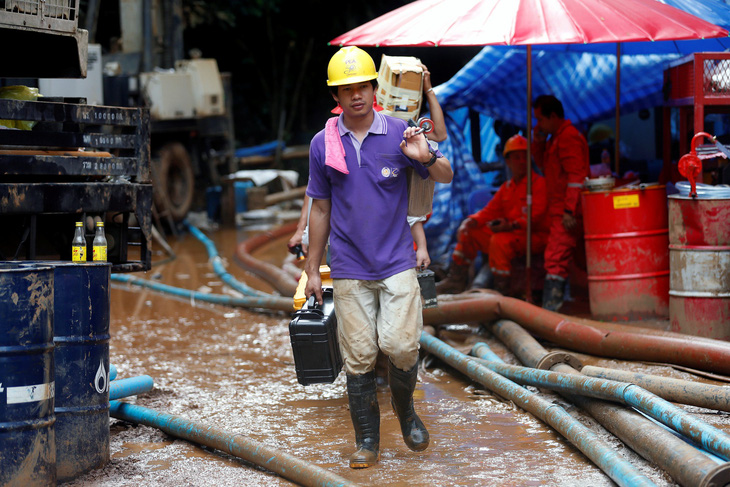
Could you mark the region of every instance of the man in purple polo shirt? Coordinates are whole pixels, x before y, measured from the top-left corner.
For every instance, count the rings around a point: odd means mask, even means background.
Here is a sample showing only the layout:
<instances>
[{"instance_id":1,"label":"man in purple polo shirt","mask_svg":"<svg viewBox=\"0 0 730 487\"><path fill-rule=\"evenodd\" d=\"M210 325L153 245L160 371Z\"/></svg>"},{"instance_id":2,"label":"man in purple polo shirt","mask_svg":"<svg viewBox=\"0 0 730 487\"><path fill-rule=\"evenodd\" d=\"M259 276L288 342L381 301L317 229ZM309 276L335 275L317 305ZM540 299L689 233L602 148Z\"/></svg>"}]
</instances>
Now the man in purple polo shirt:
<instances>
[{"instance_id":1,"label":"man in purple polo shirt","mask_svg":"<svg viewBox=\"0 0 730 487\"><path fill-rule=\"evenodd\" d=\"M392 396L391 401L399 420L406 445L414 451L421 451L428 447L429 434L413 408L413 392L416 384L419 341L422 329L422 310L420 290L416 275L416 256L407 219L408 194L405 169L412 166L424 179L428 177L438 182L449 183L454 175L449 162L440 152L431 150L424 136L401 120L373 111L373 104L377 74L373 60L365 51L355 47L344 47L334 54L328 65L328 84L333 97L344 110L335 123L315 135L310 146L310 176L307 193L313 202L310 216L309 253L305 268L308 278L305 293L307 297L313 295L322 304L321 278L319 273L326 242L330 237L331 265L339 338L347 379L347 391L358 450L350 458L350 468L368 468L378 462L380 416L377 398L375 366L379 348L389 357L389 382Z\"/></svg>"}]
</instances>

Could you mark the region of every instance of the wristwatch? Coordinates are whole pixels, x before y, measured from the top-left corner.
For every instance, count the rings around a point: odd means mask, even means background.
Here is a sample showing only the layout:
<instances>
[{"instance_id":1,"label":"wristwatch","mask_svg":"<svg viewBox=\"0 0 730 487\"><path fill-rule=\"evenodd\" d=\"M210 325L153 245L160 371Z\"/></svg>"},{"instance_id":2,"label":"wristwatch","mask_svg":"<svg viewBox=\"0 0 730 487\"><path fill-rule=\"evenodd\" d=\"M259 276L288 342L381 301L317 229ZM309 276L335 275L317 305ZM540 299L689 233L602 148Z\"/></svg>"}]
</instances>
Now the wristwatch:
<instances>
[{"instance_id":1,"label":"wristwatch","mask_svg":"<svg viewBox=\"0 0 730 487\"><path fill-rule=\"evenodd\" d=\"M443 154L437 149L435 150L429 146L429 152L430 152L432 156L430 160L426 163L424 163L424 167L429 167L433 165L436 161L438 158L443 157Z\"/></svg>"}]
</instances>

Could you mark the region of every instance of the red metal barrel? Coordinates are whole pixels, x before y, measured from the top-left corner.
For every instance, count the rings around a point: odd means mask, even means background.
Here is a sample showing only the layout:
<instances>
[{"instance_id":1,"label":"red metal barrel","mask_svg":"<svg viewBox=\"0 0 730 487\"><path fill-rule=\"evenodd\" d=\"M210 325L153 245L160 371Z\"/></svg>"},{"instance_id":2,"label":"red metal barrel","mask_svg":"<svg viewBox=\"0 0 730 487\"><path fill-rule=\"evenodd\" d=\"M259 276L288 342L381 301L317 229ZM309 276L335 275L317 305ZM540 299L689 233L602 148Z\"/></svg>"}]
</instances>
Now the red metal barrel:
<instances>
[{"instance_id":1,"label":"red metal barrel","mask_svg":"<svg viewBox=\"0 0 730 487\"><path fill-rule=\"evenodd\" d=\"M655 184L600 192L583 192L582 199L584 214L584 228L590 308L593 316L600 319L615 319L630 320L668 316L669 268L667 200L665 185Z\"/></svg>"},{"instance_id":2,"label":"red metal barrel","mask_svg":"<svg viewBox=\"0 0 730 487\"><path fill-rule=\"evenodd\" d=\"M689 334L719 339L730 340L730 198L704 199L673 195L669 199L670 278L669 311L671 330Z\"/></svg>"}]
</instances>

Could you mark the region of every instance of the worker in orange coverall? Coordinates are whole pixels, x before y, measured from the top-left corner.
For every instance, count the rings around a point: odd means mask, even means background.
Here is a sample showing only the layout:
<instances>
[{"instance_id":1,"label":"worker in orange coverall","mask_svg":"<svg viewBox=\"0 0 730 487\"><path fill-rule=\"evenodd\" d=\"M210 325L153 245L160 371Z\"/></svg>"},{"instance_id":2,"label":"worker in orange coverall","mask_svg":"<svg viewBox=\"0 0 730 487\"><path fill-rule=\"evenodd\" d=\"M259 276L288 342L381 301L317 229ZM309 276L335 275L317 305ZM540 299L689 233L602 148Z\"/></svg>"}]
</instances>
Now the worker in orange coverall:
<instances>
[{"instance_id":1,"label":"worker in orange coverall","mask_svg":"<svg viewBox=\"0 0 730 487\"><path fill-rule=\"evenodd\" d=\"M467 286L470 268L479 251L488 256L488 263L493 275L493 288L503 294L508 294L511 275L511 261L516 257L525 255L527 244L526 238L527 210L527 140L521 135L513 135L505 144L503 153L506 163L512 174L512 178L503 184L485 207L474 214L468 216L459 227L457 244L453 253L448 276L436 285L437 294L453 294L463 292ZM548 227L546 223L546 190L545 179L532 171L533 217L532 252L542 252L545 248L548 235Z\"/></svg>"},{"instance_id":2,"label":"worker in orange coverall","mask_svg":"<svg viewBox=\"0 0 730 487\"><path fill-rule=\"evenodd\" d=\"M550 233L544 256L546 275L543 293L542 307L557 312L563 304L569 269L574 256L577 243L583 231L580 195L585 179L590 173L588 144L584 136L570 121L565 119L562 103L552 95L540 95L533 103L534 115L536 119L532 148L536 163L544 172L547 188L548 214L550 226Z\"/></svg>"}]
</instances>

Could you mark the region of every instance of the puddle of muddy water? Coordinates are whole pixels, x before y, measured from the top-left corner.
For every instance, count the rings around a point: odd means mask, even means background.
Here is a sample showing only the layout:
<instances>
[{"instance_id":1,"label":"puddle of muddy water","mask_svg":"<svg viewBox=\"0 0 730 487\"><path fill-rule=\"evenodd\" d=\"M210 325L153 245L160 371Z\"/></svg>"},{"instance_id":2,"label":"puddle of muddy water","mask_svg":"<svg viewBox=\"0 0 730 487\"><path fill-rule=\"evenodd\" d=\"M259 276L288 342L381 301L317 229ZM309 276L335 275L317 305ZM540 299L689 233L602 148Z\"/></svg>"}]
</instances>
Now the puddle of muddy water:
<instances>
[{"instance_id":1,"label":"puddle of muddy water","mask_svg":"<svg viewBox=\"0 0 730 487\"><path fill-rule=\"evenodd\" d=\"M281 312L256 312L213 305L168 296L150 290L114 284L112 291L111 361L118 369L118 378L149 375L155 380L155 390L127 400L133 403L220 428L313 463L361 485L401 487L428 486L609 486L614 484L580 452L547 425L436 361L421 373L416 393L416 408L430 430L431 446L423 453L410 452L405 446L385 387L378 392L381 411L381 462L367 470L349 470L348 458L354 449L354 436L347 406L344 373L334 383L302 387L296 379L288 331L289 316ZM240 459L169 436L153 428L112 420L110 436L111 460L108 465L66 484L70 486L285 486L294 484ZM212 270L204 246L190 235L171 243L178 258L138 277L157 277L159 282L188 289L208 288L215 293L223 293L225 288ZM675 486L667 475L648 464L559 397L546 392L545 397L562 404L659 485ZM234 253L241 231L225 230L210 235L234 278L270 293L271 288L235 264ZM284 240L261 249L270 262L281 262L286 253ZM489 336L480 337L502 355L506 349ZM716 425L727 429L725 415L715 415Z\"/></svg>"}]
</instances>

